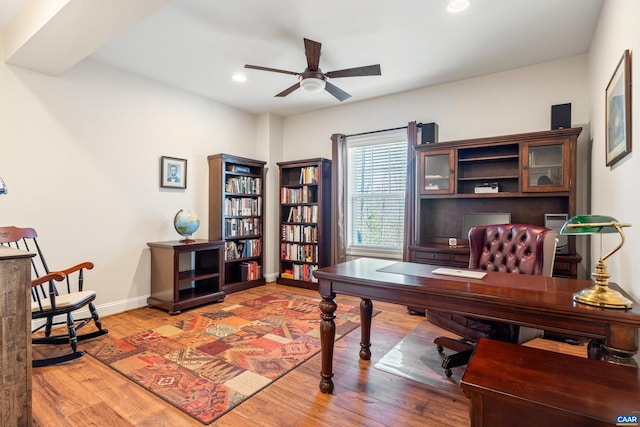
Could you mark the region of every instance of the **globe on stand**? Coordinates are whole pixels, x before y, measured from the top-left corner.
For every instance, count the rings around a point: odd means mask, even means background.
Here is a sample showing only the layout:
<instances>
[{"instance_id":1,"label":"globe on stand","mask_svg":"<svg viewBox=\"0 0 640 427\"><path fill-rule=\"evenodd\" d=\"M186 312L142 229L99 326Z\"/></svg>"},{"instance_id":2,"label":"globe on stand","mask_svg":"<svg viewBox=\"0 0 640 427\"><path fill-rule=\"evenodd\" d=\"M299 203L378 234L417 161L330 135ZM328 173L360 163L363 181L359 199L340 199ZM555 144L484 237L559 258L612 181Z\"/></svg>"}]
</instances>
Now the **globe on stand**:
<instances>
[{"instance_id":1,"label":"globe on stand","mask_svg":"<svg viewBox=\"0 0 640 427\"><path fill-rule=\"evenodd\" d=\"M200 223L198 216L193 212L189 210L181 210L177 212L174 218L174 227L177 232L184 238L179 241L185 243L192 243L196 241L191 238L192 234L198 230Z\"/></svg>"}]
</instances>

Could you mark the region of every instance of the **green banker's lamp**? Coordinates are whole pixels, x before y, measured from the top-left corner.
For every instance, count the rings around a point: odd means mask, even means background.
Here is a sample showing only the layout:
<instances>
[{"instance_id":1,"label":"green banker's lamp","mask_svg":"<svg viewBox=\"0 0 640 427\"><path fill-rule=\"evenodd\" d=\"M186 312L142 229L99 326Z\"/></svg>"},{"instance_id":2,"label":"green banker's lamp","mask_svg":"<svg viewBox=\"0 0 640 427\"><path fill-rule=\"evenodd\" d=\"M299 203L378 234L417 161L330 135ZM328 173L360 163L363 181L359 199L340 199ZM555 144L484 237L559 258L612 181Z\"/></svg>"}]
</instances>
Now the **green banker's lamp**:
<instances>
[{"instance_id":1,"label":"green banker's lamp","mask_svg":"<svg viewBox=\"0 0 640 427\"><path fill-rule=\"evenodd\" d=\"M599 307L624 309L631 308L633 302L625 297L619 292L613 289L608 286L608 280L610 276L606 265L604 261L617 251L623 246L625 239L622 227L630 227L632 224L622 223L618 222L615 218L609 216L597 215L579 215L571 218L564 224L560 232L563 235L586 235L612 233L619 233L621 238L619 245L598 260L598 262L592 275L595 281L595 285L578 292L573 295L573 300L581 303Z\"/></svg>"}]
</instances>

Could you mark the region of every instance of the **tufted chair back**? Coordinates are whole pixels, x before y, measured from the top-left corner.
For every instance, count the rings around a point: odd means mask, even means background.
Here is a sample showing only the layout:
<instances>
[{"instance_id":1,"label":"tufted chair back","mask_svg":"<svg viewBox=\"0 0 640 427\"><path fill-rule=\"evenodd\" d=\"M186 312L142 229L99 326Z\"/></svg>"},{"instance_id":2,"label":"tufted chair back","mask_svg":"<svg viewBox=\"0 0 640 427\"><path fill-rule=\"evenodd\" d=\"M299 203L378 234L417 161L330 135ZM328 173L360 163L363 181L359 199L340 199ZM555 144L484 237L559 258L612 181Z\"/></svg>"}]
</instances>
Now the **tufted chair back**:
<instances>
[{"instance_id":1,"label":"tufted chair back","mask_svg":"<svg viewBox=\"0 0 640 427\"><path fill-rule=\"evenodd\" d=\"M469 231L470 253L469 268L482 270L522 274L551 276L554 262L557 233L547 227L524 224L494 224L496 225L475 226Z\"/></svg>"}]
</instances>

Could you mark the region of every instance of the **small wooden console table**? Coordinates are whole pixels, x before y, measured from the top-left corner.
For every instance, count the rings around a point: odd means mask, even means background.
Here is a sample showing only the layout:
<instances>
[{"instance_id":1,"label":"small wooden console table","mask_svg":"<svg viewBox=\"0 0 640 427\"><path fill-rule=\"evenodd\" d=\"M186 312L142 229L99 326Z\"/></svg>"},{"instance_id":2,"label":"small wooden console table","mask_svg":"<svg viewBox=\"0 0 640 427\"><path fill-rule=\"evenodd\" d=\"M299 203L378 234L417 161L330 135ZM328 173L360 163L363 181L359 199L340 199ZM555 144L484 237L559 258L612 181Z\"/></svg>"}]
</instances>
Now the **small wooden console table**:
<instances>
[{"instance_id":1,"label":"small wooden console table","mask_svg":"<svg viewBox=\"0 0 640 427\"><path fill-rule=\"evenodd\" d=\"M187 243L179 241L153 242L147 243L151 250L151 293L147 301L149 305L168 310L170 314L178 314L183 309L216 301L224 301L225 294L221 288L223 282L224 250L224 242L198 239ZM191 260L182 260L191 266L181 271L181 254L191 254Z\"/></svg>"},{"instance_id":2,"label":"small wooden console table","mask_svg":"<svg viewBox=\"0 0 640 427\"><path fill-rule=\"evenodd\" d=\"M589 338L588 357L623 364L636 365L633 356L638 352L638 329L640 325L640 307L636 301L630 310L607 309L589 306L573 302L572 297L573 293L592 285L590 281L572 279L490 272L482 279L471 279L433 274L431 265L362 258L320 269L313 274L319 279L321 321L321 344L322 362L320 390L325 393L333 392L333 353L335 330L336 292L361 298L361 340L360 359L370 360L370 341L372 306L371 299L409 306L438 309L464 315L542 329L564 334L575 335ZM616 285L610 284L629 298L634 300Z\"/></svg>"}]
</instances>

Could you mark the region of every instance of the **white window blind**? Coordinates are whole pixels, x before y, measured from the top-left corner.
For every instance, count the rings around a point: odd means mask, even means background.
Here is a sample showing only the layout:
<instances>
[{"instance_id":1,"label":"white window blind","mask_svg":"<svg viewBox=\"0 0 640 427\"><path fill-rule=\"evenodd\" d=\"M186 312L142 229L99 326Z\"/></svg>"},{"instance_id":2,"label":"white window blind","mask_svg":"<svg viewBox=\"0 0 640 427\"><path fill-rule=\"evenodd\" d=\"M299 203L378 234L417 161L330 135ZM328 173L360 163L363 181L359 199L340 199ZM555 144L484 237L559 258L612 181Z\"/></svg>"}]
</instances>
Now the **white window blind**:
<instances>
[{"instance_id":1,"label":"white window blind","mask_svg":"<svg viewBox=\"0 0 640 427\"><path fill-rule=\"evenodd\" d=\"M348 200L347 215L347 253L361 255L370 249L400 254L403 247L405 190L406 186L406 163L407 151L406 130L402 130L347 138L347 158L348 172L347 195Z\"/></svg>"}]
</instances>

